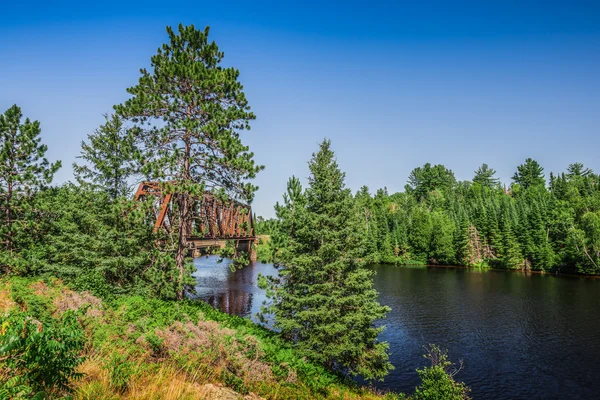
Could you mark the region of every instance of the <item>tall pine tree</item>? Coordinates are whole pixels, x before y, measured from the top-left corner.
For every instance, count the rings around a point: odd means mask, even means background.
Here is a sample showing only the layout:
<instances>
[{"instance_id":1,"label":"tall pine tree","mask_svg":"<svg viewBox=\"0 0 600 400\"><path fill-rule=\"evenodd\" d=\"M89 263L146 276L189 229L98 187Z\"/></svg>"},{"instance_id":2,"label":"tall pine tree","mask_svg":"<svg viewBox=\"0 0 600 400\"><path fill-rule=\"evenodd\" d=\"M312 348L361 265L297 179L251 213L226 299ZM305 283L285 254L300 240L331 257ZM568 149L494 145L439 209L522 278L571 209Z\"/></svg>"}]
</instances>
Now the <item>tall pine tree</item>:
<instances>
[{"instance_id":1,"label":"tall pine tree","mask_svg":"<svg viewBox=\"0 0 600 400\"><path fill-rule=\"evenodd\" d=\"M387 343L377 342L377 336L384 328L375 326L373 322L384 317L390 308L379 305L376 292L373 288L372 274L358 258L361 254L359 226L365 222L359 220L353 208L353 201L350 191L344 186L345 174L339 169L329 140L325 140L309 162L310 174L305 207L296 211L295 218L297 222L294 235L290 240L290 256L280 271L282 278L273 291L274 297L270 310L274 315L276 327L287 337L293 340L302 353L313 359L349 375L361 375L367 379L377 379L386 375L391 366L388 360Z\"/></svg>"},{"instance_id":2,"label":"tall pine tree","mask_svg":"<svg viewBox=\"0 0 600 400\"><path fill-rule=\"evenodd\" d=\"M220 66L224 55L215 43L208 40L209 28L198 30L193 26L178 26L178 33L168 26L169 42L162 45L151 59L151 71L142 68L138 84L127 91L133 96L124 103L115 107L118 114L135 125L137 136L142 142L143 165L141 171L150 179L171 182L164 188L175 194L174 212L177 219L175 261L179 274L176 284L177 297L182 298L186 287L185 282L190 269L186 259L188 248L187 238L193 228L193 216L191 211L195 197L208 190L251 202L256 187L248 182L263 168L255 164L252 153L240 140L241 131L249 129L249 123L256 117L250 110L242 85L238 80L239 70Z\"/></svg>"}]
</instances>

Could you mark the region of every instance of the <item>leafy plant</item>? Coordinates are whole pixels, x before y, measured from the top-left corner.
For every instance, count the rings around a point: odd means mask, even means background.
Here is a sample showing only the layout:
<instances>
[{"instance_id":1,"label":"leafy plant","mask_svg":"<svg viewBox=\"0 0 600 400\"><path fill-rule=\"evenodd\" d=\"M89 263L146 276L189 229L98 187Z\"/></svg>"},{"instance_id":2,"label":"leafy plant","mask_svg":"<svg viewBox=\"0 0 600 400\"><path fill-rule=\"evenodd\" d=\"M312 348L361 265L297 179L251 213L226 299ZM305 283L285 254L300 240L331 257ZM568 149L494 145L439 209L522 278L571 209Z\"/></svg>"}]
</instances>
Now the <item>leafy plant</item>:
<instances>
[{"instance_id":1,"label":"leafy plant","mask_svg":"<svg viewBox=\"0 0 600 400\"><path fill-rule=\"evenodd\" d=\"M469 394L470 389L463 383L454 380L454 376L461 370L463 365L461 360L458 367L448 360L447 352L434 345L425 348L427 352L424 357L431 361L431 366L416 370L422 381L420 386L415 389L414 400L466 400L470 399Z\"/></svg>"},{"instance_id":2,"label":"leafy plant","mask_svg":"<svg viewBox=\"0 0 600 400\"><path fill-rule=\"evenodd\" d=\"M58 390L63 391L69 389L70 381L80 378L82 374L74 370L83 360L80 354L83 347L84 339L83 332L74 311L69 310L62 314L59 320L47 319L43 323L24 312L12 311L6 316L0 318L0 355L3 366L8 372L8 380L3 376L0 388L0 394L11 397L20 394L34 395L41 396L46 393Z\"/></svg>"},{"instance_id":3,"label":"leafy plant","mask_svg":"<svg viewBox=\"0 0 600 400\"><path fill-rule=\"evenodd\" d=\"M107 361L104 366L108 373L112 389L121 394L125 392L128 389L130 380L134 372L134 364L128 360L126 355L115 352L111 356Z\"/></svg>"}]
</instances>

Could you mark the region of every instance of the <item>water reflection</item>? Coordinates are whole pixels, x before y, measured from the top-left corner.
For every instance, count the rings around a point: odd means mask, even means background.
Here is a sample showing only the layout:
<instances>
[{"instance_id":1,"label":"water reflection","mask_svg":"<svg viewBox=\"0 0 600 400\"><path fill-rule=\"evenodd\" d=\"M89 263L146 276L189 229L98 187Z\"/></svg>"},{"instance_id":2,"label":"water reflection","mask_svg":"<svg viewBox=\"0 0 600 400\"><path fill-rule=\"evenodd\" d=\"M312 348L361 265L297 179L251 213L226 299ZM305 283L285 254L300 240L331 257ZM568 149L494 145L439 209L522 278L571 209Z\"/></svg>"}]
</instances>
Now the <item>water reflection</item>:
<instances>
[{"instance_id":1,"label":"water reflection","mask_svg":"<svg viewBox=\"0 0 600 400\"><path fill-rule=\"evenodd\" d=\"M248 266L234 272L230 270L229 265L231 261L226 259L220 262L218 256L208 256L194 259L194 265L197 270L193 275L197 282L195 287L196 297L227 313L250 318L256 322L255 314L260 311L260 307L265 299L265 293L257 287L258 275L273 275L278 272L272 265L255 262Z\"/></svg>"}]
</instances>

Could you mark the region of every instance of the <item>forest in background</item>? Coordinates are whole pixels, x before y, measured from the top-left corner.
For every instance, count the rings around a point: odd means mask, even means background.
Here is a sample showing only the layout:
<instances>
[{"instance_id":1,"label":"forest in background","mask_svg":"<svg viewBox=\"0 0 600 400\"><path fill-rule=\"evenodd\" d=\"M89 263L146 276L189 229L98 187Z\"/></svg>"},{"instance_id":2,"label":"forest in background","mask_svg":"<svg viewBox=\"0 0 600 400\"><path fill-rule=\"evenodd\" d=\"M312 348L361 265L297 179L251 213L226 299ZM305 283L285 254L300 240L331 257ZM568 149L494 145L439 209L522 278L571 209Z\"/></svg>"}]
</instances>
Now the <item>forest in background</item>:
<instances>
[{"instance_id":1,"label":"forest in background","mask_svg":"<svg viewBox=\"0 0 600 400\"><path fill-rule=\"evenodd\" d=\"M542 167L535 160L527 159L516 171L509 187L503 186L495 176L495 171L485 164L477 169L471 181L457 181L452 171L444 166L426 164L411 171L404 192L389 194L385 188L371 194L368 187L364 186L354 194L351 207L360 222L356 227L362 238L363 258L370 263L418 264L436 264L486 267L595 275L600 274L600 176L579 163L570 164L566 171L559 174L550 173L547 181ZM305 204L305 193L298 179L291 177L281 203L275 204L276 218L266 220L258 217L257 230L260 234L270 236L269 240L261 239L259 254L260 260L278 262L285 254L289 236L293 231L298 210Z\"/></svg>"}]
</instances>

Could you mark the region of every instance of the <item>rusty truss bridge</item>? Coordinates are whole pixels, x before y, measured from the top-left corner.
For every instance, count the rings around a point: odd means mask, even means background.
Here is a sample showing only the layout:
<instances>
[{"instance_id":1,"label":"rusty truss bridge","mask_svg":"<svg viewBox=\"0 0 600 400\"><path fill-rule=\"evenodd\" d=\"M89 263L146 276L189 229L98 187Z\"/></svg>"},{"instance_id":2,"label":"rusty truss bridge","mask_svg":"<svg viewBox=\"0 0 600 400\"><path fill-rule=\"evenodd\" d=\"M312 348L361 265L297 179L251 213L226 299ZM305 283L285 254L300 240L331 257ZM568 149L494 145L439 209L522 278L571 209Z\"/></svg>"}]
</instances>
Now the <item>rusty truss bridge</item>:
<instances>
[{"instance_id":1,"label":"rusty truss bridge","mask_svg":"<svg viewBox=\"0 0 600 400\"><path fill-rule=\"evenodd\" d=\"M209 248L218 247L224 247L228 241L233 241L237 250L247 251L253 261L255 257L255 250L253 245L257 239L255 233L254 222L251 207L247 205L234 200L223 201L214 196L211 192L205 192L200 196L192 197L192 221L187 231L192 233L186 238L193 256L198 256L206 252ZM156 233L160 228L170 232L174 223L174 218L171 211L173 203L177 195L162 190L162 185L158 182L141 182L135 194L135 200L143 200L150 199L153 203L153 211L155 220L154 229Z\"/></svg>"}]
</instances>

